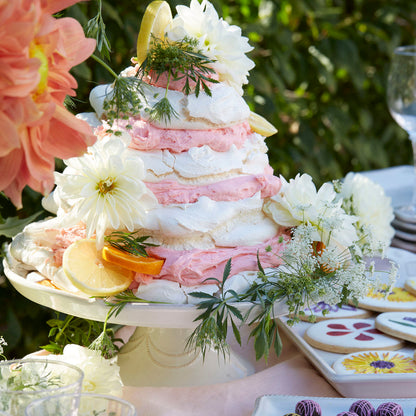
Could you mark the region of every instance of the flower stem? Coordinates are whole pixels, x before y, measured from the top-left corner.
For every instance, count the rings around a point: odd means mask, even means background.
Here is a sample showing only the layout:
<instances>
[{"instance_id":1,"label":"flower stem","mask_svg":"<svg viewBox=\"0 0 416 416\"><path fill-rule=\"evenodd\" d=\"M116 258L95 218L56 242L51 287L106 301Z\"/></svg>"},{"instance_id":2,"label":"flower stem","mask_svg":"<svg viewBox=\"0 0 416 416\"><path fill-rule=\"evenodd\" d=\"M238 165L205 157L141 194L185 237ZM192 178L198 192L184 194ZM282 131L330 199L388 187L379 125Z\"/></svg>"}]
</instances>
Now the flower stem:
<instances>
[{"instance_id":1,"label":"flower stem","mask_svg":"<svg viewBox=\"0 0 416 416\"><path fill-rule=\"evenodd\" d=\"M108 64L105 63L102 59L97 56L93 54L91 57L104 67L116 80L119 77Z\"/></svg>"}]
</instances>

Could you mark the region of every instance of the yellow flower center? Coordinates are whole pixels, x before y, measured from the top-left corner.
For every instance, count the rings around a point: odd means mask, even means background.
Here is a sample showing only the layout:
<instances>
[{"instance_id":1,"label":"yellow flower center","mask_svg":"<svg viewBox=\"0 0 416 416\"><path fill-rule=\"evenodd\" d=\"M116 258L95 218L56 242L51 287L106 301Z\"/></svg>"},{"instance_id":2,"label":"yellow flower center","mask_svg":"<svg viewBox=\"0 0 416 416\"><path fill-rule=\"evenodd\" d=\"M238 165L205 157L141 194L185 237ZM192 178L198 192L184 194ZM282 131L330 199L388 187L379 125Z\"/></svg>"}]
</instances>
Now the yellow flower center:
<instances>
[{"instance_id":1,"label":"yellow flower center","mask_svg":"<svg viewBox=\"0 0 416 416\"><path fill-rule=\"evenodd\" d=\"M38 71L40 75L40 80L37 87L36 91L34 93L34 97L38 96L42 94L46 88L48 79L49 68L48 67L48 60L41 46L33 42L31 43L29 50L29 54L30 58L37 58L41 64Z\"/></svg>"},{"instance_id":2,"label":"yellow flower center","mask_svg":"<svg viewBox=\"0 0 416 416\"><path fill-rule=\"evenodd\" d=\"M115 179L110 177L100 181L97 185L97 189L98 189L100 194L103 195L107 193L112 191L115 187Z\"/></svg>"}]
</instances>

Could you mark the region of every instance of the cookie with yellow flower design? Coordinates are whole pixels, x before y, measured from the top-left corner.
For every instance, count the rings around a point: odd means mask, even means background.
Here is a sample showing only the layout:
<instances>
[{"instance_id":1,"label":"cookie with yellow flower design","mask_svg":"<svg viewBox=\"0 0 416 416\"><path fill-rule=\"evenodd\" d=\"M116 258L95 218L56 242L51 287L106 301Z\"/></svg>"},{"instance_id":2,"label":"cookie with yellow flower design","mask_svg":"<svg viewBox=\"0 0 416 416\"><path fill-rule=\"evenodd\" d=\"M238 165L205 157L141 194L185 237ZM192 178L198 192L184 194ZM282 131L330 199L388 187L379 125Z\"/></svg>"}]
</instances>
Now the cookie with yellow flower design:
<instances>
[{"instance_id":1,"label":"cookie with yellow flower design","mask_svg":"<svg viewBox=\"0 0 416 416\"><path fill-rule=\"evenodd\" d=\"M358 304L359 307L379 312L402 311L412 311L416 312L416 296L402 287L396 287L390 288L387 284L378 289L371 289L365 297L359 299Z\"/></svg>"},{"instance_id":2,"label":"cookie with yellow flower design","mask_svg":"<svg viewBox=\"0 0 416 416\"><path fill-rule=\"evenodd\" d=\"M410 278L405 281L404 287L407 291L416 296L416 278Z\"/></svg>"},{"instance_id":3,"label":"cookie with yellow flower design","mask_svg":"<svg viewBox=\"0 0 416 416\"><path fill-rule=\"evenodd\" d=\"M334 371L339 374L380 374L403 373L416 373L416 363L414 360L412 355L407 353L390 351L360 351L343 356L334 362L333 367Z\"/></svg>"},{"instance_id":4,"label":"cookie with yellow flower design","mask_svg":"<svg viewBox=\"0 0 416 416\"><path fill-rule=\"evenodd\" d=\"M376 328L385 333L396 337L405 340L416 343L416 313L408 312L387 312L381 314L377 316L375 320L375 324Z\"/></svg>"}]
</instances>

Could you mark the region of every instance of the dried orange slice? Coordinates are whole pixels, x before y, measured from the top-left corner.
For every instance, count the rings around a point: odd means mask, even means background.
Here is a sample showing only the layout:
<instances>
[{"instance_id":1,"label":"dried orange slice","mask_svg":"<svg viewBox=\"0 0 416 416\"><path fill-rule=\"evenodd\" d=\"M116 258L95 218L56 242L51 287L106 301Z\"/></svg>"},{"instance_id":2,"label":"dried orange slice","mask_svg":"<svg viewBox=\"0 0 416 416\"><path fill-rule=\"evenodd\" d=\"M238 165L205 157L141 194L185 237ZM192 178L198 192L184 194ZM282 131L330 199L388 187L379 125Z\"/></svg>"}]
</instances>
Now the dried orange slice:
<instances>
[{"instance_id":1,"label":"dried orange slice","mask_svg":"<svg viewBox=\"0 0 416 416\"><path fill-rule=\"evenodd\" d=\"M172 15L169 4L165 1L156 0L149 4L147 7L141 23L139 34L137 40L137 63L141 66L147 55L150 43L152 39L152 35L156 38L163 39L167 26L172 22Z\"/></svg>"},{"instance_id":2,"label":"dried orange slice","mask_svg":"<svg viewBox=\"0 0 416 416\"><path fill-rule=\"evenodd\" d=\"M257 133L265 137L268 137L274 134L278 131L273 125L264 118L258 114L254 112L251 112L249 118L249 124L252 130Z\"/></svg>"},{"instance_id":3,"label":"dried orange slice","mask_svg":"<svg viewBox=\"0 0 416 416\"><path fill-rule=\"evenodd\" d=\"M159 274L161 270L165 260L151 257L137 256L121 250L111 246L104 246L102 253L103 258L108 262L122 267L126 269L141 273L153 275Z\"/></svg>"},{"instance_id":4,"label":"dried orange slice","mask_svg":"<svg viewBox=\"0 0 416 416\"><path fill-rule=\"evenodd\" d=\"M92 296L110 296L121 292L128 288L134 277L134 272L107 262L102 258L100 249L97 251L95 239L82 239L71 244L64 253L62 266L64 271L73 285L81 291Z\"/></svg>"}]
</instances>

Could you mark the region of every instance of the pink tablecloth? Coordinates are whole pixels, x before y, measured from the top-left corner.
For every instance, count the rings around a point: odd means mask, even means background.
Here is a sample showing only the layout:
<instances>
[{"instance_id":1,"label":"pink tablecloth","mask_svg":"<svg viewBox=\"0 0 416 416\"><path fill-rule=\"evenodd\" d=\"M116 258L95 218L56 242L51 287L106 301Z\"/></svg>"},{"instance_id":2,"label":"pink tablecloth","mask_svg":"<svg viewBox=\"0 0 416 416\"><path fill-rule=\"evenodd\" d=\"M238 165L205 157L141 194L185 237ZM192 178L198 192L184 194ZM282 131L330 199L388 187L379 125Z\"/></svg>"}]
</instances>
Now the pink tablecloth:
<instances>
[{"instance_id":1,"label":"pink tablecloth","mask_svg":"<svg viewBox=\"0 0 416 416\"><path fill-rule=\"evenodd\" d=\"M123 397L136 405L139 416L195 416L249 416L253 412L256 398L263 395L274 394L341 397L311 365L290 340L282 336L283 344L283 352L278 359L273 353L266 364L264 360L256 362L252 343L243 343L243 348L230 342L234 351L254 363L256 371L253 375L231 382L206 386L184 387L133 387L125 386Z\"/></svg>"}]
</instances>

